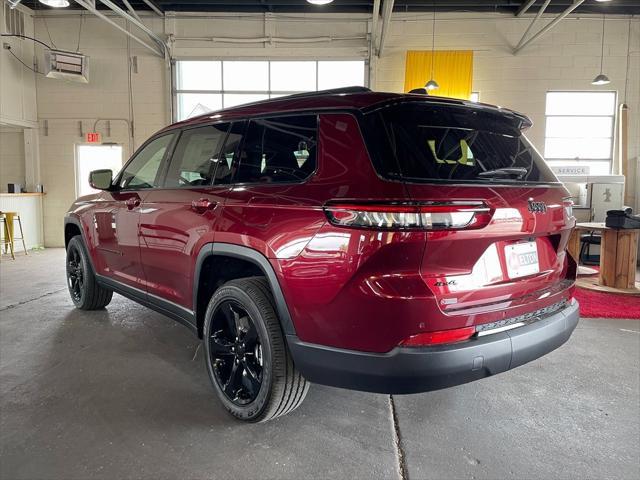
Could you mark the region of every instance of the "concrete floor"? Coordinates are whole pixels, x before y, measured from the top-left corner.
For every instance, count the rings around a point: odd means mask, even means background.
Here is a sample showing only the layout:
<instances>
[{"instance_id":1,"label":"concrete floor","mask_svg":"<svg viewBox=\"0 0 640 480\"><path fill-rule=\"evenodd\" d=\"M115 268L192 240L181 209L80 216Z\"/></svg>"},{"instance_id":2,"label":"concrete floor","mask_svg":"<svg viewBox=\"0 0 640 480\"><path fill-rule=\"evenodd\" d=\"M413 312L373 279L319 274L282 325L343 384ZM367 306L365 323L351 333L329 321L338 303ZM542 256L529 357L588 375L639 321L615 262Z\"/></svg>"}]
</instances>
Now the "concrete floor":
<instances>
[{"instance_id":1,"label":"concrete floor","mask_svg":"<svg viewBox=\"0 0 640 480\"><path fill-rule=\"evenodd\" d=\"M11 261L4 257L0 269L0 479L193 478L403 478L640 478L640 321L582 320L569 343L542 359L496 377L439 392L393 397L355 392L313 385L303 406L289 416L264 425L245 425L232 420L217 402L206 374L199 342L183 326L117 295L106 311L82 312L74 309L65 287L63 250L50 249Z\"/></svg>"}]
</instances>

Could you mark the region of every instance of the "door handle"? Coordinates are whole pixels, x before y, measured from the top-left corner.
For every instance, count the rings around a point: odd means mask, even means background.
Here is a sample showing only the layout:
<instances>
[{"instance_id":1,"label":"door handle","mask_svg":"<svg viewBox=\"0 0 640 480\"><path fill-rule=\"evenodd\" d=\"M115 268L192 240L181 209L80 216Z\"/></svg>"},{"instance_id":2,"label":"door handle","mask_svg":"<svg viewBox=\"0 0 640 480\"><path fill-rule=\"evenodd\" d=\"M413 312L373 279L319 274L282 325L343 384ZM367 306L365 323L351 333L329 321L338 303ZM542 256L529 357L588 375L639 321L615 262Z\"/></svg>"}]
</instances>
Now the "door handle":
<instances>
[{"instance_id":1,"label":"door handle","mask_svg":"<svg viewBox=\"0 0 640 480\"><path fill-rule=\"evenodd\" d=\"M139 206L141 202L139 197L130 197L124 202L128 209L131 210L134 208Z\"/></svg>"},{"instance_id":2,"label":"door handle","mask_svg":"<svg viewBox=\"0 0 640 480\"><path fill-rule=\"evenodd\" d=\"M210 200L202 198L202 199L192 201L191 205L191 209L196 212L201 214L209 210L213 210L217 204L217 202L211 202Z\"/></svg>"}]
</instances>

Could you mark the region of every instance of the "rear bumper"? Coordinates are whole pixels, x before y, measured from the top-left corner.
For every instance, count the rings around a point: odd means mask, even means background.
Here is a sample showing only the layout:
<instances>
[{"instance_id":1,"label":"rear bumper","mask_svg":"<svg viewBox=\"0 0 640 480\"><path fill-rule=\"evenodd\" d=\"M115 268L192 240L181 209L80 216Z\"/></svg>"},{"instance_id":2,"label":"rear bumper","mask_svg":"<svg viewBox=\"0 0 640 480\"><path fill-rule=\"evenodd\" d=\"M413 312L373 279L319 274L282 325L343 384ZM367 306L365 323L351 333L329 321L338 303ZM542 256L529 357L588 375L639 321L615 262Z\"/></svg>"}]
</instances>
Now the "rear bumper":
<instances>
[{"instance_id":1,"label":"rear bumper","mask_svg":"<svg viewBox=\"0 0 640 480\"><path fill-rule=\"evenodd\" d=\"M287 336L288 344L297 368L307 380L316 383L362 391L393 394L406 394L435 390L466 383L509 370L540 357L559 347L569 339L579 320L578 302L574 300L568 307L548 317L525 326L452 345L418 348L397 347L390 352L382 354L340 349L302 342L294 335Z\"/></svg>"}]
</instances>

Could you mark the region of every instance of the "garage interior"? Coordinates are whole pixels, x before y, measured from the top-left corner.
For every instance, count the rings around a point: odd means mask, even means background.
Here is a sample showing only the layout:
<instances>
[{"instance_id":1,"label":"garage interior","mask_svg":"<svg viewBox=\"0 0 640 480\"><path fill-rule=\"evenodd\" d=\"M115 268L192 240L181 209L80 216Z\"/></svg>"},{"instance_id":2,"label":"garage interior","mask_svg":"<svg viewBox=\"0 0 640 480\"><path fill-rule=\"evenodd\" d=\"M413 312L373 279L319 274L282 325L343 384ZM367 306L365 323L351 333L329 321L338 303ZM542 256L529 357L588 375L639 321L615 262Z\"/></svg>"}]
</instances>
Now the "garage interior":
<instances>
[{"instance_id":1,"label":"garage interior","mask_svg":"<svg viewBox=\"0 0 640 480\"><path fill-rule=\"evenodd\" d=\"M607 211L630 207L640 213L640 0L370 0L167 1L163 0L2 0L0 10L0 212L19 212L19 218L3 215L0 277L0 479L183 478L640 478L640 278L637 229L628 235L627 254L610 259L598 243L584 239L604 233L592 225L605 222ZM76 197L93 192L87 182L89 170L120 167L153 134L171 123L215 110L295 93L362 85L375 91L407 92L435 80L439 87L428 93L507 107L525 114L534 122L527 135L571 193L578 225L570 251L580 262L576 295L581 304L581 320L569 343L548 355L509 372L445 390L413 395L380 395L312 385L306 402L292 414L265 424L248 425L233 420L213 396L199 340L175 321L116 294L106 310L90 312L75 310L66 285L63 216Z\"/></svg>"}]
</instances>

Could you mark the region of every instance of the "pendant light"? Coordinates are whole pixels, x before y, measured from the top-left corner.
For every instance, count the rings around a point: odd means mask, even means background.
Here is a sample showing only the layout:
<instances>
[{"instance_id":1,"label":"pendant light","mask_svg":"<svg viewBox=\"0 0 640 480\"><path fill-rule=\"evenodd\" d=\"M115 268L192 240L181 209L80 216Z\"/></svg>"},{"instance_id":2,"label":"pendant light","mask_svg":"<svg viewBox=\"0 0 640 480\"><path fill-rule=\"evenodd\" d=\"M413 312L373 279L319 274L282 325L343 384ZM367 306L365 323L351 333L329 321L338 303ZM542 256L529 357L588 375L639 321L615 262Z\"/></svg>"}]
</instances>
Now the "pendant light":
<instances>
[{"instance_id":1,"label":"pendant light","mask_svg":"<svg viewBox=\"0 0 640 480\"><path fill-rule=\"evenodd\" d=\"M605 40L605 21L606 17L603 13L602 33L601 54L601 58L600 73L592 80L591 84L597 86L609 84L610 82L609 78L603 73L604 44Z\"/></svg>"},{"instance_id":2,"label":"pendant light","mask_svg":"<svg viewBox=\"0 0 640 480\"><path fill-rule=\"evenodd\" d=\"M39 0L40 2L41 3L50 7L57 8L62 8L67 7L71 4L68 0Z\"/></svg>"},{"instance_id":3,"label":"pendant light","mask_svg":"<svg viewBox=\"0 0 640 480\"><path fill-rule=\"evenodd\" d=\"M431 62L431 76L430 80L426 83L425 88L428 92L439 88L439 84L435 81L434 76L434 63L435 41L435 32L436 10L436 5L434 1L433 8L433 16L432 35L432 39Z\"/></svg>"}]
</instances>

